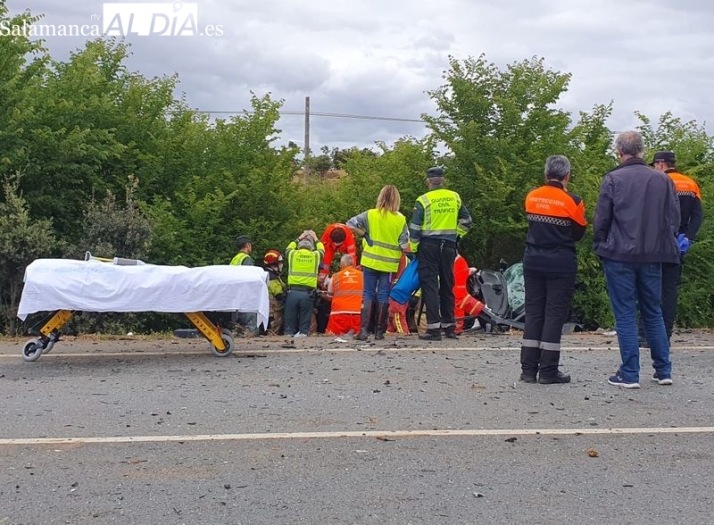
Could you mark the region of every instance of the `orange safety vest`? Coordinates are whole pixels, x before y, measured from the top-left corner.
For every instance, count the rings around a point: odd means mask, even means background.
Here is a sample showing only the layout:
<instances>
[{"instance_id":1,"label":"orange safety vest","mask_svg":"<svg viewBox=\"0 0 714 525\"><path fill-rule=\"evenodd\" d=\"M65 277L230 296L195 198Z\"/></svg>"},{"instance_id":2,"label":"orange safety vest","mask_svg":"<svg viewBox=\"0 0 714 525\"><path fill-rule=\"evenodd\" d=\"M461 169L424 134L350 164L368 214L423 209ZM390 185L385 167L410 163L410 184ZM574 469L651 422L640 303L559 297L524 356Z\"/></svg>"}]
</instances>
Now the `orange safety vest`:
<instances>
[{"instance_id":1,"label":"orange safety vest","mask_svg":"<svg viewBox=\"0 0 714 525\"><path fill-rule=\"evenodd\" d=\"M667 174L673 182L678 196L688 196L695 197L701 200L701 195L699 186L694 180L687 176L675 171L667 172Z\"/></svg>"},{"instance_id":2,"label":"orange safety vest","mask_svg":"<svg viewBox=\"0 0 714 525\"><path fill-rule=\"evenodd\" d=\"M363 290L363 275L361 271L353 267L347 267L336 273L332 278L332 296L331 314L359 314L361 310Z\"/></svg>"},{"instance_id":3,"label":"orange safety vest","mask_svg":"<svg viewBox=\"0 0 714 525\"><path fill-rule=\"evenodd\" d=\"M549 185L545 185L530 192L527 196L525 203L525 210L528 215L528 220L559 226L570 226L572 221L582 226L588 226L585 217L584 203L581 201L577 202L565 189Z\"/></svg>"}]
</instances>

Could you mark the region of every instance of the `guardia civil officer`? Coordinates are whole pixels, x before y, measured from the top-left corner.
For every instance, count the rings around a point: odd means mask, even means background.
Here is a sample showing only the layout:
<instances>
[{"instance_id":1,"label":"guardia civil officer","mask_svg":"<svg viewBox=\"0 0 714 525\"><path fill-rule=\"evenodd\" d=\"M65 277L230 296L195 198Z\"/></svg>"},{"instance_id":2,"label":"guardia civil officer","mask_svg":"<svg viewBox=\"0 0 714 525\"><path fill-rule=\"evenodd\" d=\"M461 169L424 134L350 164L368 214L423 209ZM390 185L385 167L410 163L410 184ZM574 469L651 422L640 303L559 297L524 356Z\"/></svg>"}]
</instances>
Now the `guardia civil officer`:
<instances>
[{"instance_id":1,"label":"guardia civil officer","mask_svg":"<svg viewBox=\"0 0 714 525\"><path fill-rule=\"evenodd\" d=\"M459 194L445 188L444 170L438 166L428 169L426 176L426 183L429 189L426 193L417 198L409 226L411 252L416 253L419 264L418 270L424 304L426 308L427 326L426 333L418 335L421 340L441 340L441 331L444 330L446 337L456 339L454 311L454 262L457 251L457 239L466 234L472 223L472 219Z\"/></svg>"},{"instance_id":2,"label":"guardia civil officer","mask_svg":"<svg viewBox=\"0 0 714 525\"><path fill-rule=\"evenodd\" d=\"M301 337L309 335L311 323L316 297L316 293L321 260L324 254L324 247L313 230L309 230L302 233L298 239L290 243L286 249L286 257L288 264L288 286L284 312L285 334L289 336Z\"/></svg>"}]
</instances>

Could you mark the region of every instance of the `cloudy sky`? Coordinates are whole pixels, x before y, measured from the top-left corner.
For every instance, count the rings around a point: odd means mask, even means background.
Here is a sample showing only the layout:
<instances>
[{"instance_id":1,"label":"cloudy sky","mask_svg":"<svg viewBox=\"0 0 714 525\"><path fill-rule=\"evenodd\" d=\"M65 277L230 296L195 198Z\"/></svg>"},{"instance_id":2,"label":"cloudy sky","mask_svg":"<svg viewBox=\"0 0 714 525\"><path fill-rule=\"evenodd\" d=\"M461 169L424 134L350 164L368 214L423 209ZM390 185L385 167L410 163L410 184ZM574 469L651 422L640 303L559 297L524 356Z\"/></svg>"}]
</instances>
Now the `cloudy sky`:
<instances>
[{"instance_id":1,"label":"cloudy sky","mask_svg":"<svg viewBox=\"0 0 714 525\"><path fill-rule=\"evenodd\" d=\"M654 119L669 109L680 118L707 124L708 133L714 133L714 4L708 0L365 0L197 0L198 28L222 25L222 37L191 36L179 37L131 36L130 68L149 77L179 73L180 87L191 107L207 111L240 111L249 107L250 91L284 100L283 110L301 112L309 95L312 113L332 113L418 120L422 113L434 114L434 106L426 92L441 85L449 54L460 59L482 54L500 66L535 56L545 58L548 67L574 75L568 91L561 99L561 107L575 113L614 100L614 113L609 126L614 130L628 129L636 123L633 113L637 110ZM311 148L369 146L376 141L392 142L403 135L423 136L426 128L418 122L312 116L311 123ZM103 2L92 0L8 0L8 7L15 13L28 9L34 14L44 14L43 24L102 24ZM302 115L284 115L280 122L283 143L291 140L303 146L304 122ZM54 58L66 58L70 50L84 46L83 38L50 37L46 44Z\"/></svg>"}]
</instances>

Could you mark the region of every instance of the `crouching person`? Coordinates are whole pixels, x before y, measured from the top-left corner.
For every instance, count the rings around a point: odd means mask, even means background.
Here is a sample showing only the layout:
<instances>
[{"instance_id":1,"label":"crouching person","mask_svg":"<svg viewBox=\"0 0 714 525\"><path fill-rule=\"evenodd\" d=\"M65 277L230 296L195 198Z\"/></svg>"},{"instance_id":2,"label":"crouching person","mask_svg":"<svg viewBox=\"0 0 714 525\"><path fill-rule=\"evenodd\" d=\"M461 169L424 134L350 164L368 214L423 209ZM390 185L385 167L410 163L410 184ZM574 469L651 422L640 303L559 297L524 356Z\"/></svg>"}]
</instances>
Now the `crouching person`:
<instances>
[{"instance_id":1,"label":"crouching person","mask_svg":"<svg viewBox=\"0 0 714 525\"><path fill-rule=\"evenodd\" d=\"M299 337L303 337L309 335L312 316L315 303L319 269L324 250L322 243L318 241L317 235L312 231L305 231L296 241L292 241L286 249L286 256L288 263L288 287L284 313L285 335Z\"/></svg>"},{"instance_id":2,"label":"crouching person","mask_svg":"<svg viewBox=\"0 0 714 525\"><path fill-rule=\"evenodd\" d=\"M331 335L343 335L351 332L356 335L360 329L363 286L363 273L354 267L355 260L352 255L343 255L341 259L341 270L330 279L327 289L328 293L326 297L332 303L326 332Z\"/></svg>"},{"instance_id":3,"label":"crouching person","mask_svg":"<svg viewBox=\"0 0 714 525\"><path fill-rule=\"evenodd\" d=\"M270 318L267 330L268 335L281 335L284 331L284 311L287 286L282 277L284 261L283 255L277 250L271 249L265 253L263 261L264 267L269 275L269 281L268 286L270 310Z\"/></svg>"}]
</instances>

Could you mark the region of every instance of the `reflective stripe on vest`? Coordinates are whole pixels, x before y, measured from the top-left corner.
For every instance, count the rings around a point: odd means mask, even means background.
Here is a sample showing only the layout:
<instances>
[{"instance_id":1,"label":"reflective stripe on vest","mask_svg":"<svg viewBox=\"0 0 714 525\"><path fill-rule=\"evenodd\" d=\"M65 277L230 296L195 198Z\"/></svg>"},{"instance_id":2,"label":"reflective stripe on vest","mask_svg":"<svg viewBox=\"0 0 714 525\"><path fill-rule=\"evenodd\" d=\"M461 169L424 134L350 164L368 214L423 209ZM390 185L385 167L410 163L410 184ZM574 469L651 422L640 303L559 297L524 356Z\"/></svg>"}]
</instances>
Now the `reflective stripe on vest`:
<instances>
[{"instance_id":1,"label":"reflective stripe on vest","mask_svg":"<svg viewBox=\"0 0 714 525\"><path fill-rule=\"evenodd\" d=\"M421 228L421 238L434 236L455 235L459 234L458 214L461 207L461 199L457 192L441 188L426 193L418 197L417 201L421 203L424 209L424 219ZM411 225L413 229L420 229L414 225Z\"/></svg>"},{"instance_id":2,"label":"reflective stripe on vest","mask_svg":"<svg viewBox=\"0 0 714 525\"><path fill-rule=\"evenodd\" d=\"M362 266L379 271L390 272L396 272L402 255L402 251L399 245L399 238L403 231L406 224L404 216L400 213L393 213L387 212L383 214L378 209L372 209L367 211L367 226L371 245L363 241L363 251L360 261Z\"/></svg>"},{"instance_id":3,"label":"reflective stripe on vest","mask_svg":"<svg viewBox=\"0 0 714 525\"><path fill-rule=\"evenodd\" d=\"M248 254L244 252L239 252L231 261L230 265L242 265L246 258L248 258Z\"/></svg>"},{"instance_id":4,"label":"reflective stripe on vest","mask_svg":"<svg viewBox=\"0 0 714 525\"><path fill-rule=\"evenodd\" d=\"M694 180L687 176L672 170L671 172L667 172L667 174L673 182L678 196L688 196L695 197L701 201L701 195L699 186Z\"/></svg>"},{"instance_id":5,"label":"reflective stripe on vest","mask_svg":"<svg viewBox=\"0 0 714 525\"><path fill-rule=\"evenodd\" d=\"M529 192L524 203L528 221L545 223L559 226L570 227L573 221L582 226L587 225L583 200L577 203L567 191L559 187L546 185Z\"/></svg>"},{"instance_id":6,"label":"reflective stripe on vest","mask_svg":"<svg viewBox=\"0 0 714 525\"><path fill-rule=\"evenodd\" d=\"M332 279L332 290L333 296L332 300L331 313L337 314L338 313L361 313L363 289L363 277L361 272L353 267L347 267L334 275Z\"/></svg>"},{"instance_id":7,"label":"reflective stripe on vest","mask_svg":"<svg viewBox=\"0 0 714 525\"><path fill-rule=\"evenodd\" d=\"M305 249L290 250L288 258L289 267L288 268L288 285L299 286L304 286L312 288L317 288L317 277L319 269L320 257L319 252L315 252Z\"/></svg>"}]
</instances>

